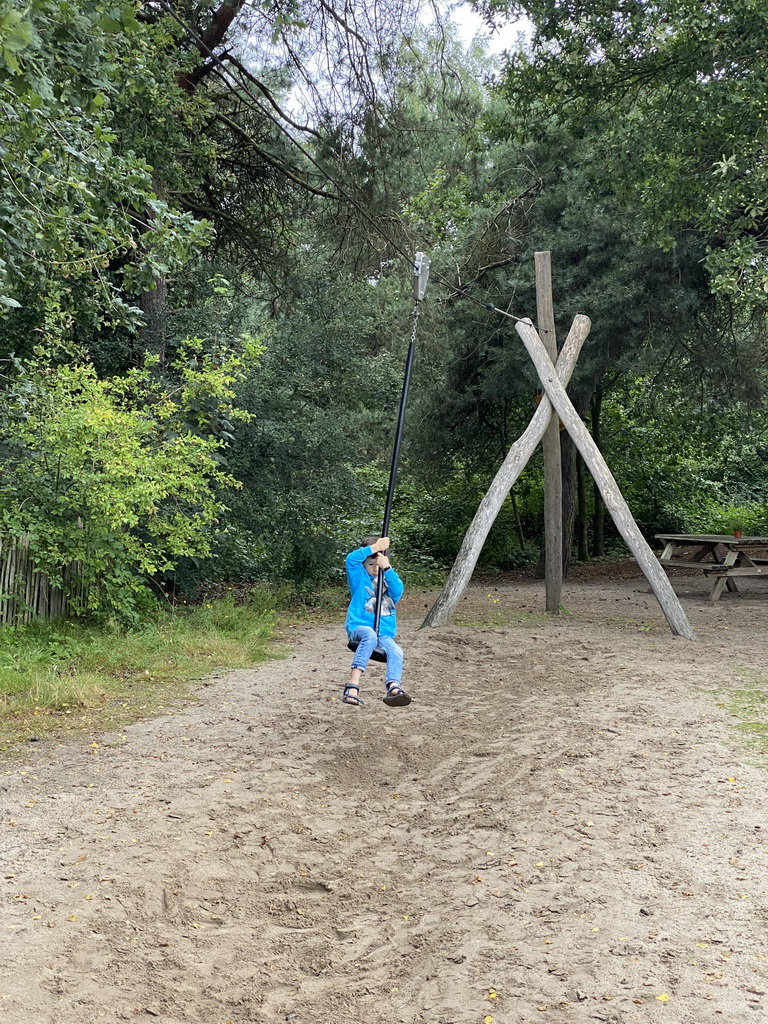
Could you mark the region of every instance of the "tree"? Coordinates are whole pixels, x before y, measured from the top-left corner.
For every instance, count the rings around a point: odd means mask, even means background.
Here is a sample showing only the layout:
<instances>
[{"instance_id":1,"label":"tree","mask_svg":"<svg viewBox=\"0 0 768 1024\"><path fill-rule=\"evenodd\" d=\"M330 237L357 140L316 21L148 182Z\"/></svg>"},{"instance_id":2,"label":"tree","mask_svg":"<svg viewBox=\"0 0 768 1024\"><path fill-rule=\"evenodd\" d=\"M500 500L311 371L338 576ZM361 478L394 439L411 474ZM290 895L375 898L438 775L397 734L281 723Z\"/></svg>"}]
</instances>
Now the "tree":
<instances>
[{"instance_id":1,"label":"tree","mask_svg":"<svg viewBox=\"0 0 768 1024\"><path fill-rule=\"evenodd\" d=\"M211 404L235 416L231 404L234 384L241 371L242 359L223 352L216 358L204 352L201 341L191 340L180 355L179 387L164 389L149 365L119 378L99 380L90 364L55 364L46 351L23 363L16 359L5 381L5 397L0 422L0 535L28 543L35 566L71 595L75 609L102 617L135 618L148 598L147 582L170 570L182 556L209 554L211 532L225 510L217 491L235 482L221 466L220 451L225 439L211 436L208 420ZM258 350L250 344L251 359Z\"/></svg>"},{"instance_id":2,"label":"tree","mask_svg":"<svg viewBox=\"0 0 768 1024\"><path fill-rule=\"evenodd\" d=\"M3 210L0 219L0 302L6 309L6 341L18 352L29 351L28 339L35 330L58 328L62 337L112 324L137 325L137 311L129 299L169 268L179 267L206 235L205 227L157 196L146 156L125 144L114 128L114 102L122 89L127 104L136 93L137 76L124 83L121 69L146 59L147 37L130 4L117 4L106 10L99 3L84 2L78 6L56 0L37 0L23 12L8 2L0 10L0 138L2 145Z\"/></svg>"},{"instance_id":3,"label":"tree","mask_svg":"<svg viewBox=\"0 0 768 1024\"><path fill-rule=\"evenodd\" d=\"M218 576L225 565L237 574L250 573L312 586L340 567L343 549L364 530L357 524L370 515L371 492L362 484L365 467L388 460L402 371L402 344L392 342L407 329L407 305L396 307L384 287L346 275L319 243L308 247L296 272L302 286L293 306L273 321L264 335L265 351L258 368L247 376L238 391L238 404L252 415L252 423L234 436L228 466L243 488L230 496L229 530L221 538L222 565L205 567Z\"/></svg>"},{"instance_id":4,"label":"tree","mask_svg":"<svg viewBox=\"0 0 768 1024\"><path fill-rule=\"evenodd\" d=\"M682 230L695 230L707 240L707 263L714 291L763 309L768 288L768 215L764 125L768 111L768 55L764 44L768 27L768 10L762 0L632 0L626 4L605 0L565 3L554 0L526 0L509 4L492 2L482 5L490 17L525 13L535 24L531 51L511 55L503 87L521 117L543 108L557 110L575 127L589 126L599 132L605 181L613 182L622 198L644 212L644 239L671 247Z\"/></svg>"}]
</instances>

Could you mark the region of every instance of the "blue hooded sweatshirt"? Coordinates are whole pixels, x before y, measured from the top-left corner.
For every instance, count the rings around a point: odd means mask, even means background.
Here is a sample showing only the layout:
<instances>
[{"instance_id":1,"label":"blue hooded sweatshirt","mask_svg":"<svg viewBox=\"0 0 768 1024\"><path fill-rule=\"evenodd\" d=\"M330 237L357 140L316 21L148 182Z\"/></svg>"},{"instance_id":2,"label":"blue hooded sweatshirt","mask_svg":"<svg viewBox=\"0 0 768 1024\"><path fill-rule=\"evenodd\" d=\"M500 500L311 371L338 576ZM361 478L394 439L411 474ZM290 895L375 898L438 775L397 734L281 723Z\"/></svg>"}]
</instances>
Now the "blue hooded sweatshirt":
<instances>
[{"instance_id":1,"label":"blue hooded sweatshirt","mask_svg":"<svg viewBox=\"0 0 768 1024\"><path fill-rule=\"evenodd\" d=\"M351 597L346 616L345 627L349 635L358 626L374 626L374 621L376 588L377 584L376 578L369 575L363 564L364 560L373 553L370 545L355 550L346 556L346 574ZM396 616L395 605L403 594L404 584L395 570L391 567L383 572L384 588L379 629L379 635L394 637L396 633Z\"/></svg>"}]
</instances>

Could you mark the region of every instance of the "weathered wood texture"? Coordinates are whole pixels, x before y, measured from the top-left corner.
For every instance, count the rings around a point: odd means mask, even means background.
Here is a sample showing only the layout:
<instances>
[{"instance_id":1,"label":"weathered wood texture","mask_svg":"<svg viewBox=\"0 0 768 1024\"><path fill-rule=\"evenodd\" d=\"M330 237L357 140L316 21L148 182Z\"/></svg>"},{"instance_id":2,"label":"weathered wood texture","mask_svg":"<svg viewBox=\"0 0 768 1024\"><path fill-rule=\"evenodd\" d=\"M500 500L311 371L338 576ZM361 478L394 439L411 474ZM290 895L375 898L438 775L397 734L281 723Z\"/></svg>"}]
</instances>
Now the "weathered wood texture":
<instances>
[{"instance_id":1,"label":"weathered wood texture","mask_svg":"<svg viewBox=\"0 0 768 1024\"><path fill-rule=\"evenodd\" d=\"M536 330L530 322L517 322L516 328L535 366L546 393L585 461L598 485L604 502L624 540L646 576L674 634L693 640L697 638L662 567L640 531L605 461L567 395L554 366Z\"/></svg>"},{"instance_id":2,"label":"weathered wood texture","mask_svg":"<svg viewBox=\"0 0 768 1024\"><path fill-rule=\"evenodd\" d=\"M562 467L559 424L558 417L552 416L546 429L542 441L544 478L544 548L545 564L546 612L557 614L560 612L563 574L562 565L563 556ZM557 361L557 346L553 305L551 269L551 252L546 251L534 253L538 333L553 364Z\"/></svg>"},{"instance_id":3,"label":"weathered wood texture","mask_svg":"<svg viewBox=\"0 0 768 1024\"><path fill-rule=\"evenodd\" d=\"M37 617L49 619L72 614L72 598L51 584L47 574L37 569L28 540L0 539L0 624L25 624ZM82 601L84 595L81 586L77 584L78 566L74 565L64 569L65 579L72 582L72 596Z\"/></svg>"},{"instance_id":4,"label":"weathered wood texture","mask_svg":"<svg viewBox=\"0 0 768 1024\"><path fill-rule=\"evenodd\" d=\"M472 575L488 534L506 497L539 443L552 417L552 406L548 398L544 396L526 430L513 445L485 495L464 537L461 548L440 595L422 623L422 627L443 625L450 621L457 604ZM583 344L592 324L587 316L577 315L557 361L557 373L564 386L569 381Z\"/></svg>"}]
</instances>

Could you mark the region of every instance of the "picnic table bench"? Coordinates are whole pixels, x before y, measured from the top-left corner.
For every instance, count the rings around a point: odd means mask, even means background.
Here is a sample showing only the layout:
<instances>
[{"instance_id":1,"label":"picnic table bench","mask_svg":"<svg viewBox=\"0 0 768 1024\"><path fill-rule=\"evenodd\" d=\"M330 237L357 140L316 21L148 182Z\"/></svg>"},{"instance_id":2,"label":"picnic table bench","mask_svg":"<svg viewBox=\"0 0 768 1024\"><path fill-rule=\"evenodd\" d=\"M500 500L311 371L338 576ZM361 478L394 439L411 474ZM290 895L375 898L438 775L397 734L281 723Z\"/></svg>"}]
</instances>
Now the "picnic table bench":
<instances>
[{"instance_id":1,"label":"picnic table bench","mask_svg":"<svg viewBox=\"0 0 768 1024\"><path fill-rule=\"evenodd\" d=\"M739 593L734 577L743 576L763 576L768 580L768 537L763 537L708 534L656 534L656 539L665 543L659 561L663 567L685 568L700 571L714 580L710 596L712 602L718 601L724 586L733 593Z\"/></svg>"}]
</instances>

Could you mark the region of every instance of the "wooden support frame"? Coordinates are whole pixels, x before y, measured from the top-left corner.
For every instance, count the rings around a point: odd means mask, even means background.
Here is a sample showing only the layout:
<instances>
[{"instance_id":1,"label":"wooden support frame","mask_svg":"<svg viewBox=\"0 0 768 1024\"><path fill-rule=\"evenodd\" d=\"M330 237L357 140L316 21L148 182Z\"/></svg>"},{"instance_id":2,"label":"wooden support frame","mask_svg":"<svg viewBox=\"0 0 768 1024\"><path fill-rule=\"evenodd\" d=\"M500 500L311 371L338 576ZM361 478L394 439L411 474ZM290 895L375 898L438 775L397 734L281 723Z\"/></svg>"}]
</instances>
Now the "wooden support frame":
<instances>
[{"instance_id":1,"label":"wooden support frame","mask_svg":"<svg viewBox=\"0 0 768 1024\"><path fill-rule=\"evenodd\" d=\"M542 384L551 402L591 472L600 490L603 500L624 540L646 576L674 634L693 640L697 639L667 576L638 527L603 457L570 400L536 330L530 321L521 321L516 324L516 329L533 361Z\"/></svg>"},{"instance_id":2,"label":"wooden support frame","mask_svg":"<svg viewBox=\"0 0 768 1024\"><path fill-rule=\"evenodd\" d=\"M559 614L561 603L563 574L562 469L559 422L557 416L551 417L542 439L544 478L544 521L545 605L547 613ZM557 345L553 304L550 251L534 252L538 331L547 352L553 363L557 361Z\"/></svg>"},{"instance_id":3,"label":"wooden support frame","mask_svg":"<svg viewBox=\"0 0 768 1024\"><path fill-rule=\"evenodd\" d=\"M571 436L595 480L605 504L622 536L644 573L674 634L693 641L697 638L665 573L639 529L603 457L567 395L565 387L573 371L578 353L589 331L590 323L588 317L576 317L556 366L548 354L538 333L530 320L517 322L516 328L535 366L546 395L525 432L513 446L484 499L464 539L464 543L442 592L421 626L435 626L447 623L471 575L485 539L509 489L517 478L544 434L554 410Z\"/></svg>"},{"instance_id":4,"label":"wooden support frame","mask_svg":"<svg viewBox=\"0 0 768 1024\"><path fill-rule=\"evenodd\" d=\"M528 427L513 445L485 495L465 536L460 550L441 593L421 626L437 626L449 623L461 595L469 582L486 539L507 495L541 440L552 418L552 406L545 393ZM591 322L587 316L577 314L557 360L557 373L564 385L568 383L575 367L578 356L591 328Z\"/></svg>"}]
</instances>

